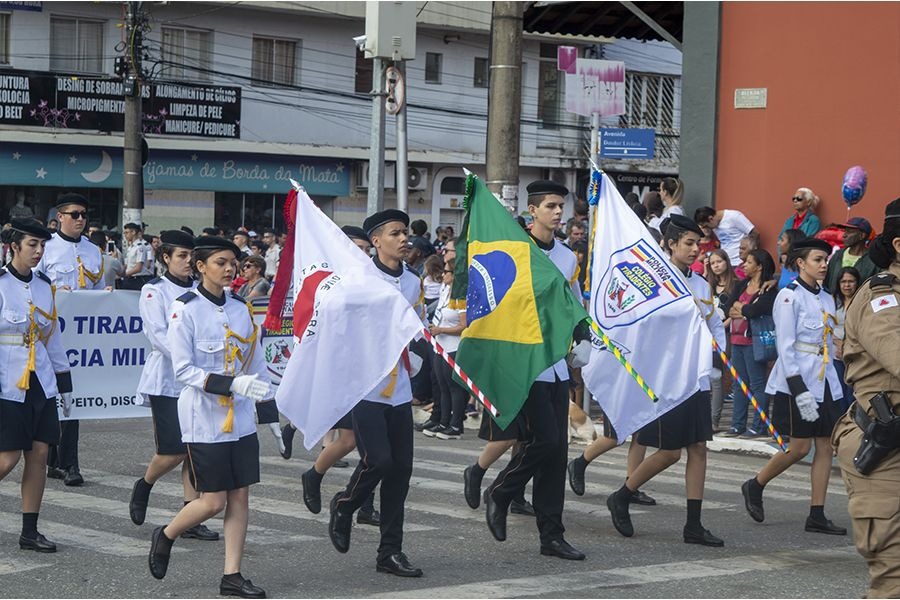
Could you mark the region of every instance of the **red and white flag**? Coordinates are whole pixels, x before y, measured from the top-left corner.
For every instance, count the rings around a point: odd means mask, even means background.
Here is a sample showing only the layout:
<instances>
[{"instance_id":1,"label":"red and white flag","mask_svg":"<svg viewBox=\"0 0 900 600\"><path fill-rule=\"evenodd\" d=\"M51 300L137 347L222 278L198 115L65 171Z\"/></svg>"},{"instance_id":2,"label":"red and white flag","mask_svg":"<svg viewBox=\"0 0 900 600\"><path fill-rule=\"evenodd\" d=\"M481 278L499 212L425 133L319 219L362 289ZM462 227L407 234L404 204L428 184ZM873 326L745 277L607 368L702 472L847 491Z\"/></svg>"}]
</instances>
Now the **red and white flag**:
<instances>
[{"instance_id":1,"label":"red and white flag","mask_svg":"<svg viewBox=\"0 0 900 600\"><path fill-rule=\"evenodd\" d=\"M310 450L338 420L348 412L392 371L410 341L423 330L423 323L404 296L380 276L371 258L361 252L339 227L318 209L302 188L297 197L292 280L295 298L293 314L296 343L276 394L277 408L303 433L305 449Z\"/></svg>"}]
</instances>

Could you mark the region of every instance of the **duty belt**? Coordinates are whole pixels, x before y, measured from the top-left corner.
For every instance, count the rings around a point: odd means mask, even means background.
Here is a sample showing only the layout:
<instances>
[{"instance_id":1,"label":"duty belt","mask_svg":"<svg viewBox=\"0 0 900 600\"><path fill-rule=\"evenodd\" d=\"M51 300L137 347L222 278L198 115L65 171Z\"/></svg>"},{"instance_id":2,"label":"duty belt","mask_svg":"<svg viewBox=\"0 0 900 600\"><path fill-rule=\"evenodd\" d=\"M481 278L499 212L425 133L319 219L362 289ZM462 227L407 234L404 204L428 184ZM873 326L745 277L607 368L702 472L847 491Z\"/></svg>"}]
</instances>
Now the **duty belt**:
<instances>
[{"instance_id":1,"label":"duty belt","mask_svg":"<svg viewBox=\"0 0 900 600\"><path fill-rule=\"evenodd\" d=\"M795 342L793 345L796 350L806 353L816 355L823 355L825 349L824 345L811 344L800 342Z\"/></svg>"},{"instance_id":2,"label":"duty belt","mask_svg":"<svg viewBox=\"0 0 900 600\"><path fill-rule=\"evenodd\" d=\"M0 345L19 346L27 346L28 344L25 334L19 334L0 334Z\"/></svg>"}]
</instances>

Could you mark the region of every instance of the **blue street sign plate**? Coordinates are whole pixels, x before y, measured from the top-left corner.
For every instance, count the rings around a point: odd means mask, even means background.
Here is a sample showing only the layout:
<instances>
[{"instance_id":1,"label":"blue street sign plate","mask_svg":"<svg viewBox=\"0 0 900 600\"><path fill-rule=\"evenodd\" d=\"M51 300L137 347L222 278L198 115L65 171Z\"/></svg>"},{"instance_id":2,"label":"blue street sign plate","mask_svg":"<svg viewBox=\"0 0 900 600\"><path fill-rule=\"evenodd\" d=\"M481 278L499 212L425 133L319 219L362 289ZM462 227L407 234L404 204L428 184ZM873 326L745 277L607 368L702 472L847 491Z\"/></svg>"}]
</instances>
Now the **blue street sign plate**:
<instances>
[{"instance_id":1,"label":"blue street sign plate","mask_svg":"<svg viewBox=\"0 0 900 600\"><path fill-rule=\"evenodd\" d=\"M616 128L600 128L600 156L604 158L635 159L647 159L654 157L655 133L654 129Z\"/></svg>"}]
</instances>

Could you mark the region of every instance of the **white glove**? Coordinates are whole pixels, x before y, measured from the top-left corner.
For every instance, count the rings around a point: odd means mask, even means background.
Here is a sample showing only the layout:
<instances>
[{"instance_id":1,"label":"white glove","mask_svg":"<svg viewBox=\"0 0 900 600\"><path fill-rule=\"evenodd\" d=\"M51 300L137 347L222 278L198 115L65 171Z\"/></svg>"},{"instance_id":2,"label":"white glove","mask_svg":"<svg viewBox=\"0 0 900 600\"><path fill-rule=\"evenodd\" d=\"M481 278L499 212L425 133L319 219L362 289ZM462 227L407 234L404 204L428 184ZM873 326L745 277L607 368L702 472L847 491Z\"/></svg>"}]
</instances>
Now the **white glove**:
<instances>
[{"instance_id":1,"label":"white glove","mask_svg":"<svg viewBox=\"0 0 900 600\"><path fill-rule=\"evenodd\" d=\"M258 375L240 375L235 377L231 384L230 388L233 393L244 396L256 402L265 399L269 392L269 387L268 383L258 380Z\"/></svg>"},{"instance_id":2,"label":"white glove","mask_svg":"<svg viewBox=\"0 0 900 600\"><path fill-rule=\"evenodd\" d=\"M818 404L810 392L806 391L796 396L795 400L802 419L808 422L814 422L819 418L818 409Z\"/></svg>"},{"instance_id":3,"label":"white glove","mask_svg":"<svg viewBox=\"0 0 900 600\"><path fill-rule=\"evenodd\" d=\"M591 343L587 340L582 340L572 348L567 358L568 365L574 369L580 368L585 366L589 363L591 352Z\"/></svg>"},{"instance_id":4,"label":"white glove","mask_svg":"<svg viewBox=\"0 0 900 600\"><path fill-rule=\"evenodd\" d=\"M279 422L274 422L272 423L268 423L268 427L275 438L278 444L280 453L284 454L285 450L286 450Z\"/></svg>"},{"instance_id":5,"label":"white glove","mask_svg":"<svg viewBox=\"0 0 900 600\"><path fill-rule=\"evenodd\" d=\"M71 413L72 403L72 392L66 393L61 393L62 405L63 414L65 417L69 417Z\"/></svg>"}]
</instances>

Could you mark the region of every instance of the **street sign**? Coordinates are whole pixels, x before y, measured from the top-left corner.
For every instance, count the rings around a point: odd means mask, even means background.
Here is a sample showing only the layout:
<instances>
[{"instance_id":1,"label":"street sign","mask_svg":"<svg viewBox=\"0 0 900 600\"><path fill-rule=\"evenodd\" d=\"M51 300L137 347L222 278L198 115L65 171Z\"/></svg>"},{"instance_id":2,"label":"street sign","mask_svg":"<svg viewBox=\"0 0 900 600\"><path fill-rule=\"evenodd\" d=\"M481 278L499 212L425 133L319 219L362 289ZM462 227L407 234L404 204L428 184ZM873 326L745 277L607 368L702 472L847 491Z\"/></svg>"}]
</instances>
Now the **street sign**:
<instances>
[{"instance_id":1,"label":"street sign","mask_svg":"<svg viewBox=\"0 0 900 600\"><path fill-rule=\"evenodd\" d=\"M654 129L618 128L600 128L600 156L604 158L635 159L647 159L654 157L655 133Z\"/></svg>"}]
</instances>

